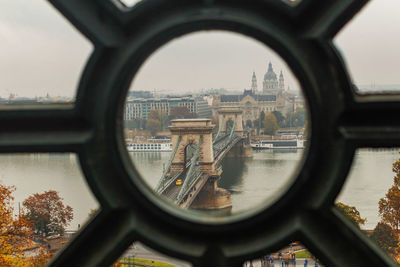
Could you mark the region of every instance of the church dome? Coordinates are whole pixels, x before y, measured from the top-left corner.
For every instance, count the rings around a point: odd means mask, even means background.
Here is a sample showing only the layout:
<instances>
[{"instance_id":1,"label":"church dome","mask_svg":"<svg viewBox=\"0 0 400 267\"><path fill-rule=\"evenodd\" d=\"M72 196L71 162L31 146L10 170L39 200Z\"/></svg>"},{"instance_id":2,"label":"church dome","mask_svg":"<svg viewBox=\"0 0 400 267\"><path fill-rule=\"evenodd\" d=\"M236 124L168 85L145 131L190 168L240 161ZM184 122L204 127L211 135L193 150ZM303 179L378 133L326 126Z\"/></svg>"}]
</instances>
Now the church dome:
<instances>
[{"instance_id":1,"label":"church dome","mask_svg":"<svg viewBox=\"0 0 400 267\"><path fill-rule=\"evenodd\" d=\"M270 63L269 62L268 70L264 76L264 80L277 80L277 76L273 70L272 68L272 64Z\"/></svg>"}]
</instances>

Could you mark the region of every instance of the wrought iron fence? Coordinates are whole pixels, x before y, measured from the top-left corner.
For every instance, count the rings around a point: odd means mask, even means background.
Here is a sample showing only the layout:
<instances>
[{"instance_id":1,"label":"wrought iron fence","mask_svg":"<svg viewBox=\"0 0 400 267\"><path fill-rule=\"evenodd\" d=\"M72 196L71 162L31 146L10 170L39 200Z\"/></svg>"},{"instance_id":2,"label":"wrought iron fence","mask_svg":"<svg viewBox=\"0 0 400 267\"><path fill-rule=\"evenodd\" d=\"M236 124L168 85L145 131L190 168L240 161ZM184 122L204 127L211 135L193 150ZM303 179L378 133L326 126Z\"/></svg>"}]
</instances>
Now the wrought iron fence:
<instances>
[{"instance_id":1,"label":"wrought iron fence","mask_svg":"<svg viewBox=\"0 0 400 267\"><path fill-rule=\"evenodd\" d=\"M74 108L62 105L18 110L4 110L0 112L1 127L0 152L76 152L87 181L101 205L101 212L50 262L49 266L110 266L133 241L140 241L166 254L189 261L195 266L241 266L245 260L261 256L267 251L277 250L294 240L299 240L327 266L394 266L392 262L359 230L345 219L334 207L333 203L347 176L355 150L360 147L388 147L400 145L400 98L396 96L362 96L355 93L340 55L332 42L333 37L365 4L367 0L304 0L294 6L278 0L143 0L130 9L116 0L50 0L52 4L65 16L94 44L95 48L82 75ZM149 188L143 184L126 151L122 130L123 105L132 76L151 53L175 37L199 30L225 30L243 34L265 43L285 59L299 80L309 104L312 136L305 157L296 175L296 180L281 198L270 206L235 216L223 223L199 221L187 212L177 209L157 198Z\"/></svg>"}]
</instances>

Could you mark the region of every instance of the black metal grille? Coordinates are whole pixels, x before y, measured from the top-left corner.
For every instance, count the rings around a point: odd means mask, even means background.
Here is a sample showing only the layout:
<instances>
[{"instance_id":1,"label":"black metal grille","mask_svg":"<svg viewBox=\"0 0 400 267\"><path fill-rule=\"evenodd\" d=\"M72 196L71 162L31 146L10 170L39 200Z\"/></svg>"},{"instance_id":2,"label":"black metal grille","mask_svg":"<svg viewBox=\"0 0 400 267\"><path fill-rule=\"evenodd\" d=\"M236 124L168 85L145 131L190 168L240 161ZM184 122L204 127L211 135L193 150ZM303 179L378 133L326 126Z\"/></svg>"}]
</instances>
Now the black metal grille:
<instances>
[{"instance_id":1,"label":"black metal grille","mask_svg":"<svg viewBox=\"0 0 400 267\"><path fill-rule=\"evenodd\" d=\"M77 152L89 186L101 204L101 212L51 261L50 266L107 266L113 263L133 241L141 241L164 253L189 261L195 266L240 266L244 261L281 248L293 240L299 240L328 266L390 266L394 265L372 242L335 209L333 203L345 180L356 149L360 147L388 147L400 145L400 98L396 96L362 96L354 94L349 77L338 52L332 43L332 38L365 4L367 0L303 0L295 7L276 0L143 0L132 9L124 8L114 0L51 0L52 4L57 8L85 35L93 42L95 48L81 78L75 106L71 108L59 105L38 109L4 110L0 112L1 129L0 152ZM250 36L268 45L285 59L298 78L309 102L312 136L308 151L294 182L281 199L268 208L259 209L250 215L243 214L224 224L201 223L191 218L190 214L173 208L158 198L142 183L126 152L122 130L122 108L132 75L153 51L175 37L203 29L227 30Z\"/></svg>"}]
</instances>

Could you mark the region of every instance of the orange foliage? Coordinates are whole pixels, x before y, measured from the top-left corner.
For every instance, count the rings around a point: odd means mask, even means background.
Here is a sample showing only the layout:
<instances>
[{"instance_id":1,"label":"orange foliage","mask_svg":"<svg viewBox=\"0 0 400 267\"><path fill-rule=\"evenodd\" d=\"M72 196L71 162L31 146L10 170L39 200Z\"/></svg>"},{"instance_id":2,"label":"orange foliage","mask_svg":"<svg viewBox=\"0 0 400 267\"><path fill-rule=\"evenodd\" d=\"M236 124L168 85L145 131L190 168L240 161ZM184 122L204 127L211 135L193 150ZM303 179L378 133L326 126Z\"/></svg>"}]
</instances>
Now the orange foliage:
<instances>
[{"instance_id":1,"label":"orange foliage","mask_svg":"<svg viewBox=\"0 0 400 267\"><path fill-rule=\"evenodd\" d=\"M30 267L43 266L49 257L48 253L44 249L44 248L36 244L32 241L33 233L30 223L25 218L23 214L14 219L14 211L12 206L14 197L13 199L12 193L15 189L15 187L0 185L0 266L26 266ZM35 247L38 252L36 256L28 256L23 252Z\"/></svg>"},{"instance_id":2,"label":"orange foliage","mask_svg":"<svg viewBox=\"0 0 400 267\"><path fill-rule=\"evenodd\" d=\"M73 209L69 206L65 206L62 201L63 199L59 196L57 192L53 190L49 190L41 194L37 193L29 197L23 201L23 205L27 210L26 219L30 221L32 225L36 232L40 232L46 235L50 234L63 234L66 227L73 218Z\"/></svg>"}]
</instances>

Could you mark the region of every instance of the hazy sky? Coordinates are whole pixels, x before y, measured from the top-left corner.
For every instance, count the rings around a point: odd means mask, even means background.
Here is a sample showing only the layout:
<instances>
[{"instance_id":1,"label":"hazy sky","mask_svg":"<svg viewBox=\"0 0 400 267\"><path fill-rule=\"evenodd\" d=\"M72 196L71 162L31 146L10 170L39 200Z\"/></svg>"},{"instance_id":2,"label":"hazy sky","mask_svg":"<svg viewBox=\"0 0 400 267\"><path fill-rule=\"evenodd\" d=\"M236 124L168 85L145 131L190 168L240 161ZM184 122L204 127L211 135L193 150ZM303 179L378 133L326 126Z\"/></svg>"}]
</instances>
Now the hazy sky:
<instances>
[{"instance_id":1,"label":"hazy sky","mask_svg":"<svg viewBox=\"0 0 400 267\"><path fill-rule=\"evenodd\" d=\"M0 71L1 75L0 96L7 96L11 93L16 93L21 96L51 95L74 96L79 77L86 60L92 49L91 44L83 37L50 5L44 0L29 1L23 0L0 0ZM262 78L267 68L268 61L272 62L276 73L283 69L287 84L292 88L296 87L295 79L289 75L289 71L275 55L261 44L236 34L212 32L194 34L174 41L157 51L145 64L134 80L134 88L140 90L155 90L162 92L169 90L195 91L204 88L228 88L241 90L250 86L252 72L255 71L258 79L258 88L262 89ZM399 72L400 68L400 14L400 0L373 0L339 35L335 40L345 56L356 84L400 84Z\"/></svg>"},{"instance_id":2,"label":"hazy sky","mask_svg":"<svg viewBox=\"0 0 400 267\"><path fill-rule=\"evenodd\" d=\"M241 90L250 88L253 70L257 77L258 89L262 90L263 77L271 60L276 75L282 70L287 83L291 88L298 87L293 76L283 60L272 50L261 43L245 36L234 33L219 31L194 33L174 40L158 50L150 57L135 77L132 88L140 90L149 89L156 89L161 92L174 91L179 92L207 88L223 88L237 90Z\"/></svg>"}]
</instances>

